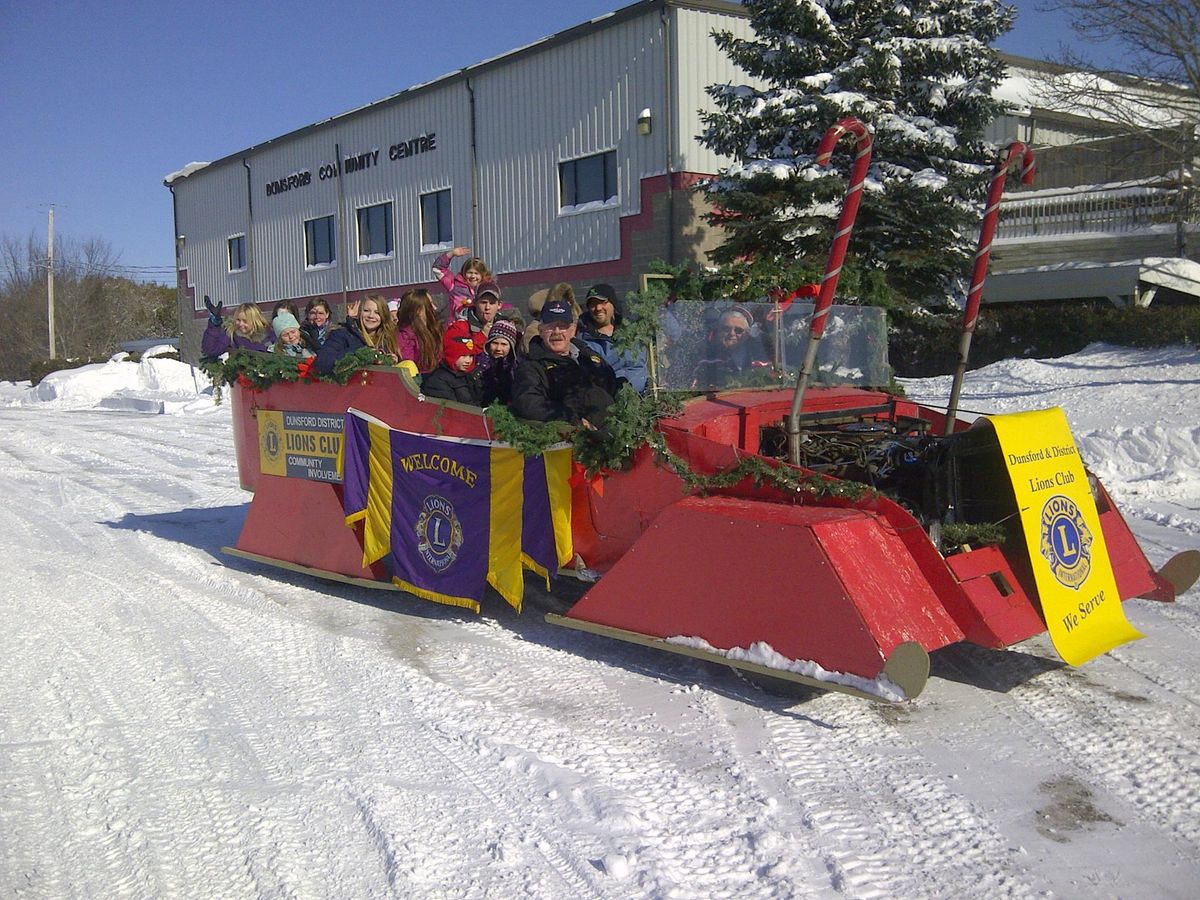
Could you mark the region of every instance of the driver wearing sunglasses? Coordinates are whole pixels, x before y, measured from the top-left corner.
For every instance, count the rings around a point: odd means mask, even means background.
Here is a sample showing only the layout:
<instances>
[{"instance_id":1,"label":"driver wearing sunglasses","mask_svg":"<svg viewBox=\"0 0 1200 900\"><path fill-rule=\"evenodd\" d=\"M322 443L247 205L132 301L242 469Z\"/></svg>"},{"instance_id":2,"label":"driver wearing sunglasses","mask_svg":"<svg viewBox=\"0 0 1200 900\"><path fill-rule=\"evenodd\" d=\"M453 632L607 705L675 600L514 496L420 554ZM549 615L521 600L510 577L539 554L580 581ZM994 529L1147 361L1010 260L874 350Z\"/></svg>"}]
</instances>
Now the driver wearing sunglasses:
<instances>
[{"instance_id":1,"label":"driver wearing sunglasses","mask_svg":"<svg viewBox=\"0 0 1200 900\"><path fill-rule=\"evenodd\" d=\"M699 389L722 388L740 380L741 376L749 370L769 365L769 361L756 336L752 314L745 307L735 306L722 312L711 332L705 348L704 357L700 360L693 386Z\"/></svg>"}]
</instances>

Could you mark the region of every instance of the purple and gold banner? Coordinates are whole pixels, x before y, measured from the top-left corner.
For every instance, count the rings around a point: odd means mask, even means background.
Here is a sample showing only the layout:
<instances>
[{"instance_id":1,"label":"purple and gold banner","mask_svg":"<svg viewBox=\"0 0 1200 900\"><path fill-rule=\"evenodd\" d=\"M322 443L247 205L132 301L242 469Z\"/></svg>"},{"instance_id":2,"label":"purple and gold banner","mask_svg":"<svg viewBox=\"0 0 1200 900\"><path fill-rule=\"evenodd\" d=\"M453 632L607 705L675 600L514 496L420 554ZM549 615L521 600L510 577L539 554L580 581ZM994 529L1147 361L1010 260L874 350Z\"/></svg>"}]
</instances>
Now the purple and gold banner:
<instances>
[{"instance_id":1,"label":"purple and gold banner","mask_svg":"<svg viewBox=\"0 0 1200 900\"><path fill-rule=\"evenodd\" d=\"M523 597L523 567L527 567L548 578L574 557L570 539L570 448L561 448L527 459L510 446L491 442L437 437L400 431L353 409L346 414L343 469L344 491L343 503L347 525L363 522L364 567L384 558L394 584L422 598L478 611L485 587L489 583L519 612Z\"/></svg>"}]
</instances>

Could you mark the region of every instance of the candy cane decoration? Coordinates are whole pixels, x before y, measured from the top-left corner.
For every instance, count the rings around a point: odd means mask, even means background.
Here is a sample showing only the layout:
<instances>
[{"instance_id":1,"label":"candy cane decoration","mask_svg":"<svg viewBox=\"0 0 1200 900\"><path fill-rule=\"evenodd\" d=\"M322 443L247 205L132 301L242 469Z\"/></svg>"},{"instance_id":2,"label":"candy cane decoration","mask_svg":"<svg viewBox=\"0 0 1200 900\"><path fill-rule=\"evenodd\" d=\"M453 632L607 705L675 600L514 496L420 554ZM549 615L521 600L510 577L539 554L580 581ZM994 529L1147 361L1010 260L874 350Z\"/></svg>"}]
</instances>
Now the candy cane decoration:
<instances>
[{"instance_id":1,"label":"candy cane decoration","mask_svg":"<svg viewBox=\"0 0 1200 900\"><path fill-rule=\"evenodd\" d=\"M953 433L961 390L971 343L976 324L989 262L990 252L997 224L1000 203L1008 173L1016 162L1020 161L1019 176L1022 184L1033 184L1036 165L1032 149L1021 142L1011 142L1003 158L996 163L983 216L970 286L967 297L960 339L959 354L945 421L944 434L949 435Z\"/></svg>"},{"instance_id":2,"label":"candy cane decoration","mask_svg":"<svg viewBox=\"0 0 1200 900\"><path fill-rule=\"evenodd\" d=\"M853 117L846 117L837 122L827 130L819 146L815 161L818 166L829 165L834 147L845 134L852 133L856 139L856 155L848 187L837 223L818 297L813 313L806 352L788 419L788 446L790 463L800 465L799 417L805 391L815 363L819 342L823 336L828 313L832 304L850 236L857 213L871 157L873 136L867 125Z\"/></svg>"}]
</instances>

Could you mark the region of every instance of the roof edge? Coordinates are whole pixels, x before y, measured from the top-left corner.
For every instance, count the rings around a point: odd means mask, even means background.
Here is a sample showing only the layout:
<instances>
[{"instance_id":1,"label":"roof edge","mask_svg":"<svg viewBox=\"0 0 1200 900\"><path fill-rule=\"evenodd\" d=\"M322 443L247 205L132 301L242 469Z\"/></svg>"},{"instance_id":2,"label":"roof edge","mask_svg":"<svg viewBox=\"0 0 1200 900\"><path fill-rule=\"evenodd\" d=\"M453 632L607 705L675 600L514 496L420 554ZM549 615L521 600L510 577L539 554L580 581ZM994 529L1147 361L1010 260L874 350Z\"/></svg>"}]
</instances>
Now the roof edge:
<instances>
[{"instance_id":1,"label":"roof edge","mask_svg":"<svg viewBox=\"0 0 1200 900\"><path fill-rule=\"evenodd\" d=\"M681 8L720 12L748 17L748 13L743 6L730 0L639 0L633 3L498 55L405 89L355 108L298 128L211 161L206 168L210 169L243 159L273 145L325 127L349 121L361 115L390 106L425 92L445 87L520 58L541 52L626 21L671 8ZM163 183L170 187L184 181L194 172L172 173L173 178Z\"/></svg>"}]
</instances>

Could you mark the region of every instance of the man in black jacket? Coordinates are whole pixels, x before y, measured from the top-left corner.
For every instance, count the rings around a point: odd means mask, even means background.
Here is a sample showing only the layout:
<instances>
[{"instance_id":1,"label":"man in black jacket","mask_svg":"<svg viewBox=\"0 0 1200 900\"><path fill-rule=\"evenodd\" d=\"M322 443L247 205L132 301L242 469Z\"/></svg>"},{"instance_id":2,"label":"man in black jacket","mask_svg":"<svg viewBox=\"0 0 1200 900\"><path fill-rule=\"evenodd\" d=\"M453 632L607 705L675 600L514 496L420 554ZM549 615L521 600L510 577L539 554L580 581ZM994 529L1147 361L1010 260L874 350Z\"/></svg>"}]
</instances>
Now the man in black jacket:
<instances>
[{"instance_id":1,"label":"man in black jacket","mask_svg":"<svg viewBox=\"0 0 1200 900\"><path fill-rule=\"evenodd\" d=\"M564 299L547 301L541 312L537 337L532 339L527 357L515 371L511 409L520 418L544 421L563 421L591 429L603 424L619 387L619 382L611 367L596 353L576 337L576 323L572 308Z\"/></svg>"}]
</instances>

